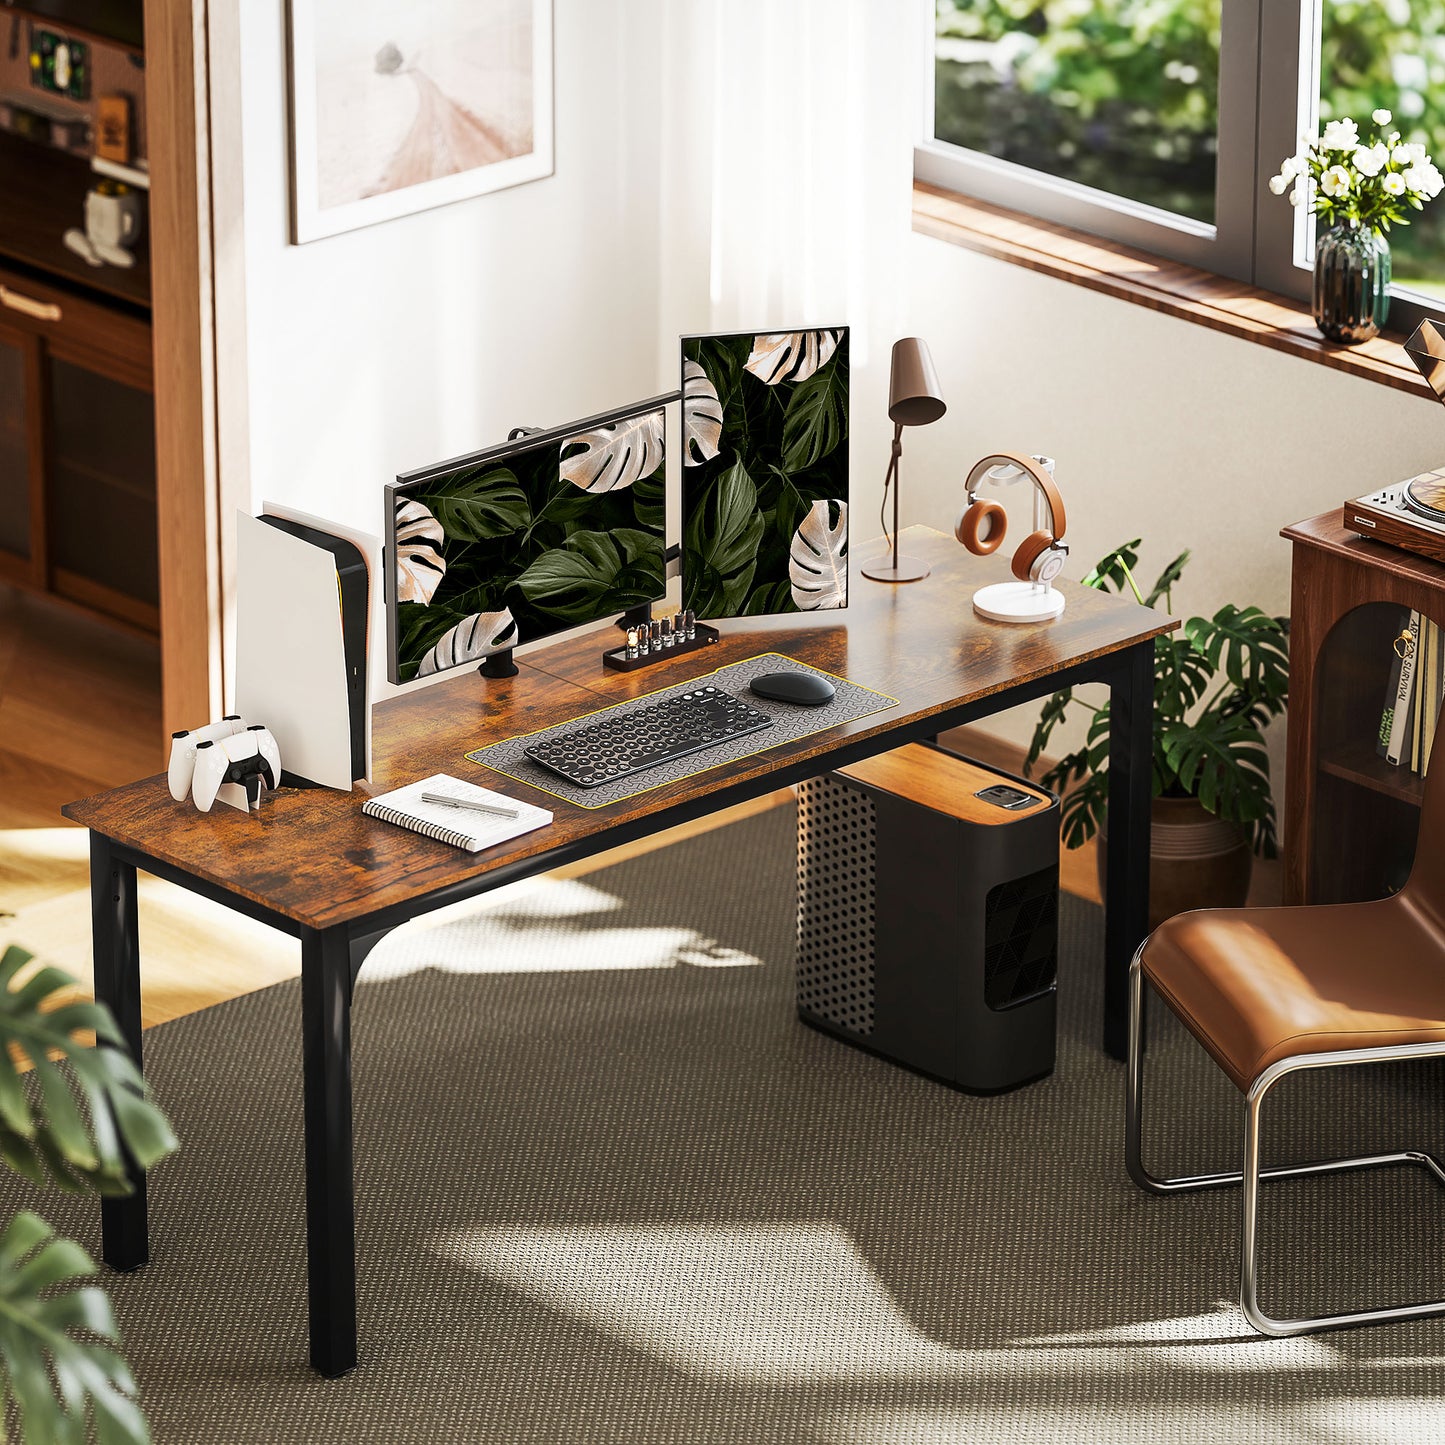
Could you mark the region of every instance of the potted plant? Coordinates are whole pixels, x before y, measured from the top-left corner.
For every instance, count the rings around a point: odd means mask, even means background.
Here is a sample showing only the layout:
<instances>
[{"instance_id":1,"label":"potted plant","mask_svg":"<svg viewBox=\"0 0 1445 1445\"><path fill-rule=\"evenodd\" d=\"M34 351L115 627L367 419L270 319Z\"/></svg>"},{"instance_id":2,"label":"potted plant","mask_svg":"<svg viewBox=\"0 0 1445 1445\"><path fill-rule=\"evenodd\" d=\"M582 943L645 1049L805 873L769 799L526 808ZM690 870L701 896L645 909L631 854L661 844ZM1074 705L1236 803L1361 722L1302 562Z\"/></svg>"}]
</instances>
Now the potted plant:
<instances>
[{"instance_id":1,"label":"potted plant","mask_svg":"<svg viewBox=\"0 0 1445 1445\"><path fill-rule=\"evenodd\" d=\"M1386 130L1393 117L1388 109L1377 109L1372 113L1373 134L1365 140L1353 118L1329 121L1320 137L1302 135L1300 151L1285 160L1269 186L1276 195L1288 192L1292 206L1306 206L1324 222L1316 242L1313 285L1313 314L1323 335L1350 345L1373 339L1384 325L1390 305L1391 253L1386 235L1392 226L1409 224L1409 210L1419 211L1445 187L1445 180L1421 143L1403 141L1399 130Z\"/></svg>"},{"instance_id":2,"label":"potted plant","mask_svg":"<svg viewBox=\"0 0 1445 1445\"><path fill-rule=\"evenodd\" d=\"M100 1004L72 999L76 981L57 968L22 973L32 955L11 945L0 958L0 1158L39 1188L51 1182L69 1191L91 1188L102 1194L129 1194L126 1155L147 1169L178 1147L166 1119L153 1104L110 1011ZM136 1382L117 1349L118 1331L109 1299L101 1289L73 1282L96 1272L96 1266L78 1243L58 1237L48 1223L29 1211L18 1213L0 1235L0 1421L12 1404L23 1441L43 1445L94 1438L100 1445L149 1445L150 1432L136 1399Z\"/></svg>"},{"instance_id":3,"label":"potted plant","mask_svg":"<svg viewBox=\"0 0 1445 1445\"><path fill-rule=\"evenodd\" d=\"M1288 620L1230 604L1209 618L1191 617L1180 630L1155 639L1150 926L1190 908L1243 905L1247 897L1253 852L1269 858L1276 854L1275 814L1263 727L1285 709L1288 684ZM1043 708L1024 766L1027 775L1035 768L1054 730L1075 707L1091 714L1085 742L1049 769L1041 780L1062 795L1062 834L1065 845L1075 849L1104 830L1108 799L1109 707L1082 703L1070 688L1052 695ZM1172 591L1190 557L1188 550L1169 563L1146 595L1135 581L1139 538L1110 551L1083 580L1085 585L1108 591L1130 590L1142 606L1170 608ZM1102 880L1106 849L1098 849Z\"/></svg>"}]
</instances>

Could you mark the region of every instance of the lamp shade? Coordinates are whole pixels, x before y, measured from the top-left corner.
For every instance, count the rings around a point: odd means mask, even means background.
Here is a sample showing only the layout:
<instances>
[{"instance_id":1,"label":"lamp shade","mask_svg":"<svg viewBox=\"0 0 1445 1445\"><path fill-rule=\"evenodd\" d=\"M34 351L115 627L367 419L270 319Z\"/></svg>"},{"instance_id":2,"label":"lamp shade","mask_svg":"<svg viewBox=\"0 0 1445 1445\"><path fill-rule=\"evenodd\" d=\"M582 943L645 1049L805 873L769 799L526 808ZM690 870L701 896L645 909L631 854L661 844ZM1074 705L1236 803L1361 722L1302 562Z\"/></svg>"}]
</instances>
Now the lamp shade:
<instances>
[{"instance_id":1,"label":"lamp shade","mask_svg":"<svg viewBox=\"0 0 1445 1445\"><path fill-rule=\"evenodd\" d=\"M897 340L892 347L889 411L889 419L898 425L914 426L932 423L944 415L946 408L928 346L922 338L911 337Z\"/></svg>"}]
</instances>

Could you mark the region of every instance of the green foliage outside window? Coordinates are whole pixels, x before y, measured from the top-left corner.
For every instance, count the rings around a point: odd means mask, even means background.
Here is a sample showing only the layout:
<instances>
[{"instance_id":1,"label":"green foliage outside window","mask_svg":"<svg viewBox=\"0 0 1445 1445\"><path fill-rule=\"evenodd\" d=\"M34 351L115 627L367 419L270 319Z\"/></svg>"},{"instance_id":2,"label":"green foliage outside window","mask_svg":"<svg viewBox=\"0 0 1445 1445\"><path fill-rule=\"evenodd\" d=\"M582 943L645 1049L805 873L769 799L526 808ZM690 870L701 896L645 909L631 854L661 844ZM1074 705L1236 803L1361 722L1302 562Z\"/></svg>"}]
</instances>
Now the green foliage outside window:
<instances>
[{"instance_id":1,"label":"green foliage outside window","mask_svg":"<svg viewBox=\"0 0 1445 1445\"><path fill-rule=\"evenodd\" d=\"M935 134L941 139L1196 219L1213 221L1220 0L936 0ZM1351 116L1364 123L1374 109L1389 109L1404 140L1422 143L1433 156L1445 155L1445 109L1433 100L1445 92L1445 0L1323 0L1320 122ZM1390 235L1396 282L1445 295L1445 213L1443 208Z\"/></svg>"}]
</instances>

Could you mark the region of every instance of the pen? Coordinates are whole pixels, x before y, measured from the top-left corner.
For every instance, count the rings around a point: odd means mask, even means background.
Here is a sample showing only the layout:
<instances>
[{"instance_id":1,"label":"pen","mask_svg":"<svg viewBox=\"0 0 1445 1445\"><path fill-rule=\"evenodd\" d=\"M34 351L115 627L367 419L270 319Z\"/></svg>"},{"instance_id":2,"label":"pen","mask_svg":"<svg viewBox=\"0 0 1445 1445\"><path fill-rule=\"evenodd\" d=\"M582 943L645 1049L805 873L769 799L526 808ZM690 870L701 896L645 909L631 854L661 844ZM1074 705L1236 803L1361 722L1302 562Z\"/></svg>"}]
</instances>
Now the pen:
<instances>
[{"instance_id":1,"label":"pen","mask_svg":"<svg viewBox=\"0 0 1445 1445\"><path fill-rule=\"evenodd\" d=\"M422 802L514 819L519 816L518 810L503 808L467 799L461 799L443 794L426 792L421 795Z\"/></svg>"}]
</instances>

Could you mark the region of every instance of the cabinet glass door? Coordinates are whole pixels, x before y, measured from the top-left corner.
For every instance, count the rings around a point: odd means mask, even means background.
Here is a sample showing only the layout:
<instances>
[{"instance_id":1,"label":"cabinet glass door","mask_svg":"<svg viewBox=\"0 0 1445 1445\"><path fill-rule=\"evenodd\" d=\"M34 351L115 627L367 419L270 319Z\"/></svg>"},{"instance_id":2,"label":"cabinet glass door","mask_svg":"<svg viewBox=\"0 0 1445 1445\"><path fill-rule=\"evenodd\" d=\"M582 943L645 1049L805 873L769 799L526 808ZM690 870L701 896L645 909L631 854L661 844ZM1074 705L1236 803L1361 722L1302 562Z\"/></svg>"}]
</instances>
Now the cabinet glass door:
<instances>
[{"instance_id":1,"label":"cabinet glass door","mask_svg":"<svg viewBox=\"0 0 1445 1445\"><path fill-rule=\"evenodd\" d=\"M75 593L74 577L153 607L158 601L156 470L152 395L83 367L52 357L47 358L50 407L48 549L56 589ZM101 597L92 597L96 605L106 605Z\"/></svg>"},{"instance_id":2,"label":"cabinet glass door","mask_svg":"<svg viewBox=\"0 0 1445 1445\"><path fill-rule=\"evenodd\" d=\"M24 353L18 344L0 336L0 550L26 560L30 554L30 456L27 438Z\"/></svg>"}]
</instances>

